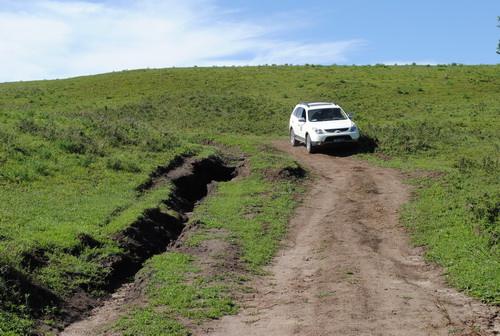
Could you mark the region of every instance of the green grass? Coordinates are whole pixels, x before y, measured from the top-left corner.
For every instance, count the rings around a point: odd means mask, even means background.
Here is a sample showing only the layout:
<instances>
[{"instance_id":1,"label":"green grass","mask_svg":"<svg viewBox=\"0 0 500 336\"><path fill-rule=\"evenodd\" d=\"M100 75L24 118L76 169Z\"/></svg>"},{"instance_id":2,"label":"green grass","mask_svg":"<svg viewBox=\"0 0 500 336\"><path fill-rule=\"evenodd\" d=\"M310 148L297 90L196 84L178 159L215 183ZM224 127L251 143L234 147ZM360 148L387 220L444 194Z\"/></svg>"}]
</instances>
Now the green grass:
<instances>
[{"instance_id":1,"label":"green grass","mask_svg":"<svg viewBox=\"0 0 500 336\"><path fill-rule=\"evenodd\" d=\"M121 335L126 336L189 336L190 334L188 330L180 323L164 315L161 311L157 311L149 309L136 309L129 315L122 317L114 328L115 331L120 332Z\"/></svg>"},{"instance_id":2,"label":"green grass","mask_svg":"<svg viewBox=\"0 0 500 336\"><path fill-rule=\"evenodd\" d=\"M219 285L210 284L208 280L201 276L194 276L190 283L186 283L186 273L199 273L199 269L192 265L192 260L189 255L171 252L156 256L149 261L144 270L153 272L150 280L148 292L153 306L166 307L170 313L175 314L192 319L215 318L235 312L235 306L224 288Z\"/></svg>"},{"instance_id":3,"label":"green grass","mask_svg":"<svg viewBox=\"0 0 500 336\"><path fill-rule=\"evenodd\" d=\"M0 329L1 335L7 336L11 336L24 335L29 333L32 329L34 324L32 320L29 315L24 316L22 312L22 307L13 307L8 310L4 311L0 311Z\"/></svg>"},{"instance_id":4,"label":"green grass","mask_svg":"<svg viewBox=\"0 0 500 336\"><path fill-rule=\"evenodd\" d=\"M414 234L414 240L416 244L428 246L428 258L441 264L445 267L449 281L455 286L473 295L491 303L500 304L500 250L499 246L500 228L498 224L499 191L498 186L498 175L493 171L498 171L498 163L492 172L489 167L462 172L457 170L439 181L416 181L421 188L417 191L418 199L408 205L403 215L404 221Z\"/></svg>"},{"instance_id":5,"label":"green grass","mask_svg":"<svg viewBox=\"0 0 500 336\"><path fill-rule=\"evenodd\" d=\"M405 211L404 221L414 233L416 244L426 245L429 258L445 266L450 283L487 302L498 303L500 296L498 233L500 122L500 66L377 66L197 68L130 71L60 80L0 84L0 272L6 264L62 296L68 296L79 287L90 290L108 271L99 261L120 250L111 237L169 192L168 185L141 195L135 190L158 165L166 165L178 155L203 155L211 141L237 146L250 154L253 168L265 170L284 161L282 157L266 157L260 144L269 138L287 135L286 125L292 106L301 100L334 100L356 115L356 120L364 134L376 140L378 146L375 155L363 154L364 158L409 171L430 170L443 173L435 179L419 178L417 196ZM273 220L291 209L289 202L266 198L266 187L281 195L287 195L289 186L278 186L255 174L239 184L222 184L220 192L221 200L211 199L199 209L208 227L224 227L242 245L244 261L256 269L270 258L284 230L283 224L266 225L266 234L260 238L258 224ZM21 308L25 298L9 295L10 288L0 282L1 316L0 330L6 333L10 325L30 328L29 308ZM250 209L257 209L267 202L273 202L276 212L260 212L257 217L243 220L241 214ZM33 270L26 262L26 255L42 253L45 264ZM81 246L80 235L88 235L100 242L99 248Z\"/></svg>"}]
</instances>

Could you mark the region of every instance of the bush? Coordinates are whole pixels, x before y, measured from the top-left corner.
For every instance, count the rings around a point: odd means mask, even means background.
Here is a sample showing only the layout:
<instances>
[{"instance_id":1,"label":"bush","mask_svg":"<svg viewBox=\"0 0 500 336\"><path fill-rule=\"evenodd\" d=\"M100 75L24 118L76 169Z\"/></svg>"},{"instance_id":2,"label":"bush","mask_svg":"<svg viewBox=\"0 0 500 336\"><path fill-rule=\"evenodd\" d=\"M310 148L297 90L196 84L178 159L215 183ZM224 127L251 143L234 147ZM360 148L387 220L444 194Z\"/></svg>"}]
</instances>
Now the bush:
<instances>
[{"instance_id":1,"label":"bush","mask_svg":"<svg viewBox=\"0 0 500 336\"><path fill-rule=\"evenodd\" d=\"M112 157L108 159L106 164L107 168L117 171L124 171L133 173L137 173L141 172L141 169L138 164L130 159L128 159L124 157Z\"/></svg>"},{"instance_id":2,"label":"bush","mask_svg":"<svg viewBox=\"0 0 500 336\"><path fill-rule=\"evenodd\" d=\"M180 145L180 140L177 136L172 133L155 131L150 131L145 137L142 145L144 150L152 152L160 152L167 151L176 147Z\"/></svg>"},{"instance_id":3,"label":"bush","mask_svg":"<svg viewBox=\"0 0 500 336\"><path fill-rule=\"evenodd\" d=\"M84 129L73 127L68 128L60 134L61 139L60 142L61 148L69 153L74 154L91 154L102 155L103 151L102 147L92 138L85 133Z\"/></svg>"},{"instance_id":4,"label":"bush","mask_svg":"<svg viewBox=\"0 0 500 336\"><path fill-rule=\"evenodd\" d=\"M500 209L500 192L492 193L486 192L478 196L467 198L467 207L469 210L472 218L472 222L476 224L480 232L487 236L490 247L497 247L500 240L500 223L499 219Z\"/></svg>"},{"instance_id":5,"label":"bush","mask_svg":"<svg viewBox=\"0 0 500 336\"><path fill-rule=\"evenodd\" d=\"M372 124L362 128L363 132L369 137L375 140L378 146L378 150L392 154L416 154L429 151L435 149L443 143L455 142L455 136L450 125L438 125L434 123L426 122L414 121L412 122L399 122L392 125L386 125L378 126Z\"/></svg>"},{"instance_id":6,"label":"bush","mask_svg":"<svg viewBox=\"0 0 500 336\"><path fill-rule=\"evenodd\" d=\"M26 133L35 134L39 131L39 127L35 122L35 121L32 116L28 118L22 118L18 123L18 127L20 131Z\"/></svg>"}]
</instances>

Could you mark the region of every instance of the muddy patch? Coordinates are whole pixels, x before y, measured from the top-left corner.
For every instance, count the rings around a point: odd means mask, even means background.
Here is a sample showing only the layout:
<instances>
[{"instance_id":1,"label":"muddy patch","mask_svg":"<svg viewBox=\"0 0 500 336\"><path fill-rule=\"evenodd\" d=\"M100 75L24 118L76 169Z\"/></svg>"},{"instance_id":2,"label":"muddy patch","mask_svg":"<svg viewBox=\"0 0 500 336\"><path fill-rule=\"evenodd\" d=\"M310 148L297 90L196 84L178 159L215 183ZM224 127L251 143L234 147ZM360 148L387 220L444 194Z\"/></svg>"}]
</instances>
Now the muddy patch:
<instances>
[{"instance_id":1,"label":"muddy patch","mask_svg":"<svg viewBox=\"0 0 500 336\"><path fill-rule=\"evenodd\" d=\"M263 174L268 181L291 180L298 180L302 179L306 176L307 172L301 166L297 164L298 165L293 165L275 169L268 169L264 170Z\"/></svg>"},{"instance_id":2,"label":"muddy patch","mask_svg":"<svg viewBox=\"0 0 500 336\"><path fill-rule=\"evenodd\" d=\"M227 230L221 229L200 229L199 223L179 239L175 246L176 250L190 255L195 256L201 271L201 275L208 278L218 276L231 272L240 274L247 273L241 262L241 251L239 245L230 238L230 234ZM205 235L206 239L204 239L197 244L191 244L187 243L194 234L201 234Z\"/></svg>"}]
</instances>

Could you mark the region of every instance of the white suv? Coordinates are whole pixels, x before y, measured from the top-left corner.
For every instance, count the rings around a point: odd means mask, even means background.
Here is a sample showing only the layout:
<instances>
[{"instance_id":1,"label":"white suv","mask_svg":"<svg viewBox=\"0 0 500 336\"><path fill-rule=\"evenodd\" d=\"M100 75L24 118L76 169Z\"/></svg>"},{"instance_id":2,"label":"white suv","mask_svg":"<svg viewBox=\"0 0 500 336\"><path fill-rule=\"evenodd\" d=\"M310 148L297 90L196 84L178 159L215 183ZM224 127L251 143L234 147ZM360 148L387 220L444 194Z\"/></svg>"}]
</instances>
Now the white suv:
<instances>
[{"instance_id":1,"label":"white suv","mask_svg":"<svg viewBox=\"0 0 500 336\"><path fill-rule=\"evenodd\" d=\"M294 109L290 117L289 125L290 139L292 145L297 146L300 142L305 143L308 152L313 153L317 146L335 143L356 142L359 138L359 131L355 123L351 120L351 116L346 114L341 107L334 103L324 102L300 102Z\"/></svg>"}]
</instances>

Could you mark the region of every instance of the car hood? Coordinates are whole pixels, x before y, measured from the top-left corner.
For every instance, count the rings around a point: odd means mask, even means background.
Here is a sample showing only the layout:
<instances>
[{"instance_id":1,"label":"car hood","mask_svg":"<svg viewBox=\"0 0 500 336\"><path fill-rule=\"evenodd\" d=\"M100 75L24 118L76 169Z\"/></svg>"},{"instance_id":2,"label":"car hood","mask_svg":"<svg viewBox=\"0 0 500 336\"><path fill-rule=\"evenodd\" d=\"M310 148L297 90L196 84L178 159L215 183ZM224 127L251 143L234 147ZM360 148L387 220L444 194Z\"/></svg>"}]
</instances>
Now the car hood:
<instances>
[{"instance_id":1,"label":"car hood","mask_svg":"<svg viewBox=\"0 0 500 336\"><path fill-rule=\"evenodd\" d=\"M344 120L325 121L319 122L311 122L311 126L320 129L332 129L343 128L347 128L351 127L353 123L348 118Z\"/></svg>"}]
</instances>

